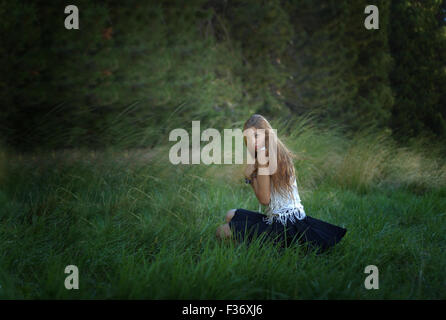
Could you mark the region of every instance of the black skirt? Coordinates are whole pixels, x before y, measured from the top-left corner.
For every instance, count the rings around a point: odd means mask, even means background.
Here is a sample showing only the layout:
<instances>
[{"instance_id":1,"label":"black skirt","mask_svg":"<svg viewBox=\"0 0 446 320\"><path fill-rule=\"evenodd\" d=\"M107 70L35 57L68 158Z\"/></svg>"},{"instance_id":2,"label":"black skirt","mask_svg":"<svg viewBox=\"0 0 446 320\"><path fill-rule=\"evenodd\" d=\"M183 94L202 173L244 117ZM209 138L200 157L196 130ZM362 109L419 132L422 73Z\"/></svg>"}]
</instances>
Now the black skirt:
<instances>
[{"instance_id":1,"label":"black skirt","mask_svg":"<svg viewBox=\"0 0 446 320\"><path fill-rule=\"evenodd\" d=\"M237 240L250 242L256 237L260 237L260 241L271 240L283 246L289 246L294 243L307 244L306 248L316 249L319 254L325 251L339 242L346 233L347 229L307 216L301 220L297 220L294 222L287 220L286 226L275 220L270 224L263 220L267 216L261 213L238 208L235 213L229 224L233 234Z\"/></svg>"}]
</instances>

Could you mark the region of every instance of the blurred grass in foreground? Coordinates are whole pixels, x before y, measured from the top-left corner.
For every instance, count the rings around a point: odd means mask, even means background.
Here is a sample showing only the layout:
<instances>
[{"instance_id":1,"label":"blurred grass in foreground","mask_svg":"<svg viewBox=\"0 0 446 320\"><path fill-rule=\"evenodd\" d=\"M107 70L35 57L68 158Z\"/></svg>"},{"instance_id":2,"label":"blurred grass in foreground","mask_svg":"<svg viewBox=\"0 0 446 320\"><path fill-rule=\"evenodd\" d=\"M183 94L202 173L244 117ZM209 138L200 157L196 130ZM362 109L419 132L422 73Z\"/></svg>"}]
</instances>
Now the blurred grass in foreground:
<instances>
[{"instance_id":1,"label":"blurred grass in foreground","mask_svg":"<svg viewBox=\"0 0 446 320\"><path fill-rule=\"evenodd\" d=\"M233 299L446 299L445 255L446 237L446 165L441 148L414 142L412 146L399 147L385 134L361 133L347 139L335 128L316 128L308 117L279 124L272 120L273 127L278 127L280 137L299 156L295 163L298 174L298 184L304 206L308 215L348 228L347 234L340 244L324 256L304 255L302 248L296 246L280 250L272 246L220 243L215 238L215 228L223 222L226 211L232 208L258 209L253 191L242 181L242 165L172 165L168 160L169 145L149 150L70 150L22 155L7 151L0 152L0 298L70 298ZM78 265L80 273L80 290L64 289L65 266L71 264ZM372 264L379 267L379 290L365 290L364 285L364 267Z\"/></svg>"}]
</instances>

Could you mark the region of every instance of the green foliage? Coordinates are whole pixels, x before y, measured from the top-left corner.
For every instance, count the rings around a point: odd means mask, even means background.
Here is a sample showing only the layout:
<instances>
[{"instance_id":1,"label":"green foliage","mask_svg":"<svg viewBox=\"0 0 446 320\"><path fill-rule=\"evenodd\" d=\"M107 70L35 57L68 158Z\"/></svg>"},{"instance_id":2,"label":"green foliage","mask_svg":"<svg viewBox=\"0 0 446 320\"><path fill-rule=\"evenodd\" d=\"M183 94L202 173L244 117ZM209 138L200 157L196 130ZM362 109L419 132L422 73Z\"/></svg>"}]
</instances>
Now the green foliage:
<instances>
[{"instance_id":1,"label":"green foliage","mask_svg":"<svg viewBox=\"0 0 446 320\"><path fill-rule=\"evenodd\" d=\"M289 50L288 63L292 72L286 94L286 102L294 112L303 113L310 111L319 113L320 117L336 121L345 125L351 129L356 130L371 126L384 127L389 117L393 103L392 94L388 79L392 59L387 46L388 41L387 24L390 14L387 0L375 4L380 8L380 31L371 31L364 28L363 23L365 18L364 11L367 1L344 2L334 1L326 1L318 3L313 1L299 1L290 6L291 14L294 18L294 27L296 31L293 45Z\"/></svg>"},{"instance_id":2,"label":"green foliage","mask_svg":"<svg viewBox=\"0 0 446 320\"><path fill-rule=\"evenodd\" d=\"M416 136L422 133L430 133L432 137L445 137L446 131L446 71L445 67L446 59L446 10L444 1L434 0L427 1L392 1L392 11L395 18L390 21L391 27L391 39L390 43L392 54L397 62L391 74L392 86L396 96L395 106L393 112L391 126L398 130L400 138Z\"/></svg>"},{"instance_id":3,"label":"green foliage","mask_svg":"<svg viewBox=\"0 0 446 320\"><path fill-rule=\"evenodd\" d=\"M36 6L12 3L5 4L5 15L12 10L16 20L23 20L28 14L37 19L16 29L14 24L5 26L9 41L2 47L6 70L3 74L13 77L16 82L7 80L4 86L3 103L7 105L16 104L14 109L10 109L1 114L1 123L7 133L6 140L10 144L28 148L52 148L86 146L95 147L111 146L126 147L152 146L167 141L166 133L171 128L190 126L191 120L201 120L204 124L227 127L236 121L247 116L249 111L241 108L243 101L240 79L233 72L239 65L238 51L229 56L224 53L229 44L224 41L216 42L212 32L212 9L202 9L203 1L190 2L184 8L178 3L141 2L128 3L124 6L114 3L82 1L77 4L80 9L80 30L66 30L60 20L49 18L59 15L63 23L63 5L46 5ZM35 56L29 61L37 61L34 72L31 66L21 64L21 55L26 57ZM42 93L37 100L31 92ZM22 34L33 34L33 38L21 37ZM25 77L30 71L35 79ZM32 47L33 51L28 52L23 47ZM21 39L17 45L12 39ZM13 76L13 69L20 76Z\"/></svg>"},{"instance_id":4,"label":"green foliage","mask_svg":"<svg viewBox=\"0 0 446 320\"><path fill-rule=\"evenodd\" d=\"M203 126L218 128L240 127L251 113L261 113L268 117L317 114L317 121L332 121L352 132L365 128L391 129L401 136L411 137L429 132L433 138L443 137L446 131L445 96L445 44L444 9L441 1L376 1L379 11L379 30L365 30L364 25L366 0L320 1L300 0L289 2L277 1L187 1L133 1L127 2L82 0L76 3L80 11L80 30L66 30L63 25L65 4L36 3L1 0L0 5L0 55L0 131L7 145L25 149L45 149L79 147L150 147L167 142L167 132L176 127L189 128L192 120L201 120Z\"/></svg>"}]
</instances>

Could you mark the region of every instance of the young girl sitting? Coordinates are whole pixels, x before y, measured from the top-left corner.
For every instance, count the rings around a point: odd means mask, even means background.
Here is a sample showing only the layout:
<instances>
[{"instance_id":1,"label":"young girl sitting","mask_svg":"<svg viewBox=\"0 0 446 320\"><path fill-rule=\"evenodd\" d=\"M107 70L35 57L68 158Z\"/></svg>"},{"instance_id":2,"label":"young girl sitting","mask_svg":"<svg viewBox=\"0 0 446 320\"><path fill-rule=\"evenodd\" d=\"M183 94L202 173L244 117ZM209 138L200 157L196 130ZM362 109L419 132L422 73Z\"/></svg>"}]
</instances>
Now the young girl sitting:
<instances>
[{"instance_id":1,"label":"young girl sitting","mask_svg":"<svg viewBox=\"0 0 446 320\"><path fill-rule=\"evenodd\" d=\"M265 214L240 208L229 210L226 216L226 224L220 226L217 230L217 237L222 239L229 238L241 240L245 239L249 242L256 236L262 235L264 240L269 238L283 246L288 246L295 241L302 244L306 243L321 252L338 243L343 237L347 230L342 228L306 215L305 211L300 199L297 186L294 165L292 159L293 155L275 135L273 139L269 139L274 133L270 124L263 116L255 114L244 123L244 132L249 129L254 135L249 135L244 139L245 143L249 142L251 146L255 146L255 164L248 164L245 170L246 182L250 184L260 204L267 206ZM274 141L276 166L272 174L260 174L259 169L267 170L271 167L268 162L263 163L258 159L267 159L270 141ZM250 141L246 139L254 139Z\"/></svg>"}]
</instances>

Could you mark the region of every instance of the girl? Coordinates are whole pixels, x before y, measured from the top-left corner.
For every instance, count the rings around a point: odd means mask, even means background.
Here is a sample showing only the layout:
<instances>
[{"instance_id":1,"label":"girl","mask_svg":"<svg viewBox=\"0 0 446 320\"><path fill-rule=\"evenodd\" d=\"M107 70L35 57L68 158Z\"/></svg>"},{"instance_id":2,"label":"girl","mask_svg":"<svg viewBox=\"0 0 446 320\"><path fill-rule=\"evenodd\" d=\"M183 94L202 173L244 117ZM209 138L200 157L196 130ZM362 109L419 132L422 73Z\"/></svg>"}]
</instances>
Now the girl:
<instances>
[{"instance_id":1,"label":"girl","mask_svg":"<svg viewBox=\"0 0 446 320\"><path fill-rule=\"evenodd\" d=\"M227 223L217 228L217 237L222 239L235 237L239 240L245 239L249 242L255 236L262 235L263 239L271 239L283 246L287 246L294 241L305 243L321 252L338 243L346 233L346 229L328 223L306 215L298 193L294 167L292 159L294 156L276 136L274 137L277 147L276 152L277 166L272 174L258 174L259 168L263 167L267 168L269 163L262 165L263 161L258 161L262 156L266 158L268 154L270 137L275 133L268 121L262 115L254 114L244 124L244 131L250 129L254 133L250 142L255 148L254 156L256 160L255 164L248 164L244 172L246 180L251 186L260 204L267 206L265 214L244 209L233 209L228 211L226 217ZM264 134L258 133L258 129L264 129ZM243 142L247 143L246 136Z\"/></svg>"}]
</instances>

